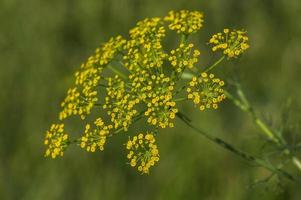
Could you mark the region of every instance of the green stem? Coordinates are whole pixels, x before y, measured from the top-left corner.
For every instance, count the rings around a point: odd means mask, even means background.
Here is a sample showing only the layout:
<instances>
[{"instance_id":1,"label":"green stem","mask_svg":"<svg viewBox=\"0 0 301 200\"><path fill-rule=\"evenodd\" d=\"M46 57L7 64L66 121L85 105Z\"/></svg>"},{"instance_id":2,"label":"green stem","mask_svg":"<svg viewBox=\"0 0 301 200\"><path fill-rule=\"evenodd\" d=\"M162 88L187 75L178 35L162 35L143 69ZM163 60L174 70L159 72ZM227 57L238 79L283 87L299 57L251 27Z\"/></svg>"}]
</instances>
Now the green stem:
<instances>
[{"instance_id":1,"label":"green stem","mask_svg":"<svg viewBox=\"0 0 301 200\"><path fill-rule=\"evenodd\" d=\"M254 163L272 172L272 173L276 173L285 177L290 180L294 182L299 182L294 177L285 171L279 168L277 168L265 161L261 159L254 156L248 154L236 148L230 144L221 139L217 137L215 137L209 134L193 125L189 119L183 114L179 112L178 114L177 112L177 117L180 119L188 126L198 133L202 135L209 140L214 143L229 151L243 159L249 162Z\"/></svg>"},{"instance_id":2,"label":"green stem","mask_svg":"<svg viewBox=\"0 0 301 200\"><path fill-rule=\"evenodd\" d=\"M223 56L212 65L205 70L204 72L206 72L206 73L212 70L225 59L225 55Z\"/></svg>"},{"instance_id":3,"label":"green stem","mask_svg":"<svg viewBox=\"0 0 301 200\"><path fill-rule=\"evenodd\" d=\"M225 95L239 108L243 111L251 115L255 123L260 129L262 133L266 136L272 141L277 144L277 145L282 147L286 145L286 142L273 131L271 129L263 120L259 118L252 107L251 107L249 102L243 92L239 87L238 90L238 94L242 100L240 100L236 98L232 95L229 92L225 91ZM287 148L285 148L285 154L290 156L291 159L293 164L301 171L301 163L299 159L292 155L291 151Z\"/></svg>"},{"instance_id":4,"label":"green stem","mask_svg":"<svg viewBox=\"0 0 301 200\"><path fill-rule=\"evenodd\" d=\"M279 141L278 139L269 128L255 113L252 108L248 105L243 104L240 100L236 98L227 91L225 90L224 92L228 99L229 99L239 108L243 111L250 114L258 127L261 129L262 133L263 133L270 139L276 143L279 143Z\"/></svg>"},{"instance_id":5,"label":"green stem","mask_svg":"<svg viewBox=\"0 0 301 200\"><path fill-rule=\"evenodd\" d=\"M180 98L174 99L175 102L178 102L187 100L187 98L185 97Z\"/></svg>"},{"instance_id":6,"label":"green stem","mask_svg":"<svg viewBox=\"0 0 301 200\"><path fill-rule=\"evenodd\" d=\"M123 73L113 67L114 66L108 65L107 67L113 72L118 75L124 79L127 79L127 76Z\"/></svg>"}]
</instances>

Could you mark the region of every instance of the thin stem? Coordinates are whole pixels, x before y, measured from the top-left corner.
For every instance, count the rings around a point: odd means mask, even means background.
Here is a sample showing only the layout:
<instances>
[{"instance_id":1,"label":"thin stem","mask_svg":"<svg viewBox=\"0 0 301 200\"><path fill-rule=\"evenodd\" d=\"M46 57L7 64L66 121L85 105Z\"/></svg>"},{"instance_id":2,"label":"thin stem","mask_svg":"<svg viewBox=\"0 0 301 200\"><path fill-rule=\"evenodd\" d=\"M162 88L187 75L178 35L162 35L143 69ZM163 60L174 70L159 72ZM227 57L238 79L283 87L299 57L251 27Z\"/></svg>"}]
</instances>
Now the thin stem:
<instances>
[{"instance_id":1,"label":"thin stem","mask_svg":"<svg viewBox=\"0 0 301 200\"><path fill-rule=\"evenodd\" d=\"M108 65L107 67L113 72L118 75L124 79L127 79L127 76L123 73L113 67L114 66Z\"/></svg>"},{"instance_id":2,"label":"thin stem","mask_svg":"<svg viewBox=\"0 0 301 200\"><path fill-rule=\"evenodd\" d=\"M178 102L187 100L187 98L185 97L180 98L174 99L175 102Z\"/></svg>"},{"instance_id":3,"label":"thin stem","mask_svg":"<svg viewBox=\"0 0 301 200\"><path fill-rule=\"evenodd\" d=\"M253 119L257 125L266 136L270 139L276 143L279 143L278 139L274 135L273 133L265 123L257 116L252 108L248 105L243 104L241 101L232 95L227 91L225 90L224 92L228 99L229 99L239 108L243 111L248 113L251 114L251 115Z\"/></svg>"},{"instance_id":4,"label":"thin stem","mask_svg":"<svg viewBox=\"0 0 301 200\"><path fill-rule=\"evenodd\" d=\"M244 93L240 87L239 87L237 92L240 97L241 100L240 100L229 93L230 92L225 91L225 95L239 108L243 111L251 115L255 123L260 129L262 133L268 137L268 138L279 146L282 147L286 145L286 142L273 131L271 129L262 119L260 119L251 106ZM292 155L291 151L286 147L284 152L285 154L290 156L290 160L291 159L293 164L301 171L301 164L300 160L296 157Z\"/></svg>"},{"instance_id":5,"label":"thin stem","mask_svg":"<svg viewBox=\"0 0 301 200\"><path fill-rule=\"evenodd\" d=\"M223 56L212 65L205 70L204 72L208 72L212 70L213 69L225 59L225 55Z\"/></svg>"},{"instance_id":6,"label":"thin stem","mask_svg":"<svg viewBox=\"0 0 301 200\"><path fill-rule=\"evenodd\" d=\"M183 114L184 113L179 112L178 114L177 112L177 117L181 120L188 126L194 130L198 133L202 135L209 140L214 143L229 151L243 159L249 162L255 163L256 164L274 173L281 175L294 182L299 182L294 177L285 171L279 168L277 168L265 161L261 159L254 156L248 154L236 148L230 144L219 138L213 136L198 128L192 124L188 117Z\"/></svg>"}]
</instances>

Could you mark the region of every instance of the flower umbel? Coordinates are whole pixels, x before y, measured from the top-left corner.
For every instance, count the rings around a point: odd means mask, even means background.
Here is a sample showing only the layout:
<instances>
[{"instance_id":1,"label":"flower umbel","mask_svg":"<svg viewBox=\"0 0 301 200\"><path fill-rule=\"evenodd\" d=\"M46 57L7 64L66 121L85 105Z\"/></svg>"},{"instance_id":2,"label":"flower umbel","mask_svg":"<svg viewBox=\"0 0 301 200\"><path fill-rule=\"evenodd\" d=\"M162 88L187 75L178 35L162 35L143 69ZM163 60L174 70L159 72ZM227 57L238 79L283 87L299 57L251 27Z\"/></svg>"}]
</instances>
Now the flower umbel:
<instances>
[{"instance_id":1,"label":"flower umbel","mask_svg":"<svg viewBox=\"0 0 301 200\"><path fill-rule=\"evenodd\" d=\"M45 154L45 157L49 156L54 159L55 158L58 156L63 156L65 150L69 142L69 138L67 133L65 133L64 128L64 124L53 124L50 129L50 130L46 132L46 136L44 142L44 143L47 147Z\"/></svg>"},{"instance_id":2,"label":"flower umbel","mask_svg":"<svg viewBox=\"0 0 301 200\"><path fill-rule=\"evenodd\" d=\"M110 129L112 129L112 125L105 125L102 119L101 118L97 118L94 123L95 127L94 129L91 129L91 125L89 124L86 125L85 130L85 134L80 139L80 147L84 149L89 152L95 152L97 148L98 149L102 151L104 150L104 146L106 141L106 138L109 134Z\"/></svg>"},{"instance_id":3,"label":"flower umbel","mask_svg":"<svg viewBox=\"0 0 301 200\"><path fill-rule=\"evenodd\" d=\"M213 35L209 41L209 44L213 45L212 50L213 52L220 50L225 55L229 58L234 58L242 54L245 50L249 48L248 39L247 35L246 37L246 32L241 30L235 30L231 31L228 29L224 29L222 33L218 33Z\"/></svg>"},{"instance_id":4,"label":"flower umbel","mask_svg":"<svg viewBox=\"0 0 301 200\"><path fill-rule=\"evenodd\" d=\"M201 77L193 77L191 82L189 83L189 87L187 88L188 98L188 99L192 100L194 104L198 105L200 110L203 111L203 110L211 108L216 109L218 108L218 103L219 103L226 98L224 97L226 97L222 88L224 84L225 83L218 78L217 78L212 74L203 73L202 72Z\"/></svg>"},{"instance_id":5,"label":"flower umbel","mask_svg":"<svg viewBox=\"0 0 301 200\"><path fill-rule=\"evenodd\" d=\"M137 110L134 108L135 104L139 103L139 98L135 98L135 96L130 94L126 92L126 83L122 80L117 75L113 78L109 78L108 81L108 85L106 89L107 91L107 95L105 99L105 105L103 105L103 109L108 109L107 114L111 117L111 121L114 125L115 130L116 129L122 126L125 131L126 131L132 122L133 117L137 114Z\"/></svg>"},{"instance_id":6,"label":"flower umbel","mask_svg":"<svg viewBox=\"0 0 301 200\"><path fill-rule=\"evenodd\" d=\"M179 35L181 33L187 35L198 31L203 25L203 14L197 11L194 11L182 10L178 12L172 11L169 12L168 16L164 17L165 21L169 22L169 23L168 27L172 30L176 31Z\"/></svg>"},{"instance_id":7,"label":"flower umbel","mask_svg":"<svg viewBox=\"0 0 301 200\"><path fill-rule=\"evenodd\" d=\"M142 133L138 134L138 136L134 136L131 140L131 137L126 144L126 148L128 151L127 158L130 160L129 164L143 174L148 174L151 167L155 165L155 163L159 161L159 152L157 147L155 138L152 132L144 134Z\"/></svg>"},{"instance_id":8,"label":"flower umbel","mask_svg":"<svg viewBox=\"0 0 301 200\"><path fill-rule=\"evenodd\" d=\"M198 58L200 54L200 51L198 50L192 50L194 44L190 43L191 44L187 44L181 43L177 49L171 50L170 55L168 59L173 67L174 67L176 72L179 73L183 72L186 68L190 69L194 67L195 63L197 63L198 62Z\"/></svg>"},{"instance_id":9,"label":"flower umbel","mask_svg":"<svg viewBox=\"0 0 301 200\"><path fill-rule=\"evenodd\" d=\"M195 43L190 40L190 34L195 33L203 27L203 14L196 11L181 10L169 12L168 16L161 18L157 17L144 19L138 22L135 27L130 30L128 38L120 36L110 38L107 42L103 44L83 63L75 74L75 83L68 89L66 97L61 104L62 110L59 115L60 122L75 115L84 120L86 125L82 136L75 139L69 140L69 136L65 133L63 123L52 125L46 135L45 142L47 149L45 155L54 158L58 156L63 156L64 152L68 145L75 144L88 152L103 151L108 138L120 132L131 134L128 130L135 125L135 121L142 120L150 130L155 130L155 133L164 128L173 128L175 124L175 117L182 116L178 106L187 100L191 100L202 110L212 108L217 109L219 104L225 97L223 88L224 82L212 74L202 73L198 77L200 67L196 67L200 56L200 51ZM130 137L125 147L129 151L127 157L131 166L135 168L142 174L148 174L150 168L159 161L159 153L153 131ZM230 58L234 58L240 55L248 48L246 32L224 29L224 32L212 36L209 43L213 45L212 51L222 50L224 54ZM175 46L166 49L164 41L168 30L172 30L179 34L174 34L178 39ZM210 71L219 61L208 68L206 72ZM188 94L184 94L186 89Z\"/></svg>"}]
</instances>

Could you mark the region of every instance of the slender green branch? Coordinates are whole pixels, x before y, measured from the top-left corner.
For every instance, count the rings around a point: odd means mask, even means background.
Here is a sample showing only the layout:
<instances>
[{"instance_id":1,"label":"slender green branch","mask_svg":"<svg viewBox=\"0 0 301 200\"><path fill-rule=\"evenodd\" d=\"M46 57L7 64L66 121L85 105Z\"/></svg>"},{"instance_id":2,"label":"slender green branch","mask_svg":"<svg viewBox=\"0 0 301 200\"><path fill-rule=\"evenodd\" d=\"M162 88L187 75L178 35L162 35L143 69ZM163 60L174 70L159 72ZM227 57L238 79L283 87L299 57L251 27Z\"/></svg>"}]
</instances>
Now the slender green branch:
<instances>
[{"instance_id":1,"label":"slender green branch","mask_svg":"<svg viewBox=\"0 0 301 200\"><path fill-rule=\"evenodd\" d=\"M247 105L243 103L242 102L227 91L225 90L224 92L228 99L230 99L234 104L235 105L243 111L248 113L251 114L252 117L255 122L264 134L271 140L277 143L279 143L278 139L274 135L273 133L263 121L255 114L254 110L250 107L249 102L248 105Z\"/></svg>"},{"instance_id":2,"label":"slender green branch","mask_svg":"<svg viewBox=\"0 0 301 200\"><path fill-rule=\"evenodd\" d=\"M118 75L124 79L127 79L127 76L123 73L113 67L114 66L108 65L107 67L113 72Z\"/></svg>"},{"instance_id":3,"label":"slender green branch","mask_svg":"<svg viewBox=\"0 0 301 200\"><path fill-rule=\"evenodd\" d=\"M178 102L188 100L186 97L184 97L180 98L174 99L175 102Z\"/></svg>"},{"instance_id":4,"label":"slender green branch","mask_svg":"<svg viewBox=\"0 0 301 200\"><path fill-rule=\"evenodd\" d=\"M255 123L260 129L263 134L272 141L281 147L286 146L286 142L277 134L273 131L271 129L255 112L253 108L251 106L242 89L238 85L237 93L240 99L239 99L235 97L227 91L224 92L228 99L229 99L241 110L251 115ZM285 148L285 154L289 155L290 159L291 159L293 164L301 171L301 161L291 153L291 151L286 147ZM207 72L213 69L225 59L225 56L223 56L212 65L203 72ZM184 79L191 79L193 76L193 74L185 72L182 76L181 78Z\"/></svg>"},{"instance_id":5,"label":"slender green branch","mask_svg":"<svg viewBox=\"0 0 301 200\"><path fill-rule=\"evenodd\" d=\"M243 159L249 162L254 163L272 172L272 173L276 173L285 177L290 180L294 182L300 182L292 176L292 175L285 171L280 168L275 167L269 163L261 159L254 156L248 154L236 148L230 144L219 138L213 136L198 128L192 124L188 117L183 114L184 113L179 112L178 114L177 112L177 117L180 119L188 126L198 133L202 135L209 140L214 143L229 151Z\"/></svg>"},{"instance_id":6,"label":"slender green branch","mask_svg":"<svg viewBox=\"0 0 301 200\"><path fill-rule=\"evenodd\" d=\"M207 68L204 72L208 72L212 70L218 65L225 59L225 55L223 56L212 65Z\"/></svg>"},{"instance_id":7,"label":"slender green branch","mask_svg":"<svg viewBox=\"0 0 301 200\"><path fill-rule=\"evenodd\" d=\"M181 75L181 79L187 80L191 80L195 75L189 72L183 72Z\"/></svg>"},{"instance_id":8,"label":"slender green branch","mask_svg":"<svg viewBox=\"0 0 301 200\"><path fill-rule=\"evenodd\" d=\"M255 112L251 105L250 104L241 88L239 87L237 92L241 100L240 100L229 93L230 92L225 91L226 96L239 108L243 111L251 115L256 125L260 128L261 132L262 133L279 146L281 147L286 146L286 142L273 131L271 129ZM286 147L284 152L287 156L288 154L291 159L293 164L300 170L301 170L301 164L300 160L293 155L292 154L290 150Z\"/></svg>"}]
</instances>

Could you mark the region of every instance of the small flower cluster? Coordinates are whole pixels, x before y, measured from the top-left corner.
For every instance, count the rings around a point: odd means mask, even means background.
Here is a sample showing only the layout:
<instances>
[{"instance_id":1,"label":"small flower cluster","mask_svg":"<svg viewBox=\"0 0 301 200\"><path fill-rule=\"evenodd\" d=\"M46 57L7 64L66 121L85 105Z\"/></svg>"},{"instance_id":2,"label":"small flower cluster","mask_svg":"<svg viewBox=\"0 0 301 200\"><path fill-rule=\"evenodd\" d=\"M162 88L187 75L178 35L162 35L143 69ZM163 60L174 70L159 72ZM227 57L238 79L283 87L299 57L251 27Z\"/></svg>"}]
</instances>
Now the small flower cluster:
<instances>
[{"instance_id":1,"label":"small flower cluster","mask_svg":"<svg viewBox=\"0 0 301 200\"><path fill-rule=\"evenodd\" d=\"M168 27L172 30L176 31L179 35L181 33L185 35L189 35L189 34L197 32L203 25L203 14L197 11L193 11L193 12L186 10L181 10L180 12L170 11L168 15L168 16L165 17L165 21L170 22L169 26Z\"/></svg>"},{"instance_id":2,"label":"small flower cluster","mask_svg":"<svg viewBox=\"0 0 301 200\"><path fill-rule=\"evenodd\" d=\"M53 124L50 129L51 130L47 131L46 136L44 142L45 145L47 145L47 150L46 148L45 156L52 156L50 157L55 158L58 156L63 156L65 150L69 142L68 134L64 132L64 124Z\"/></svg>"},{"instance_id":3,"label":"small flower cluster","mask_svg":"<svg viewBox=\"0 0 301 200\"><path fill-rule=\"evenodd\" d=\"M245 50L249 48L248 39L248 38L245 31L237 30L230 31L229 29L224 29L222 33L218 33L213 35L209 41L209 44L213 45L212 50L212 51L216 51L221 50L225 56L226 55L229 59L230 58L236 57L242 54Z\"/></svg>"},{"instance_id":4,"label":"small flower cluster","mask_svg":"<svg viewBox=\"0 0 301 200\"><path fill-rule=\"evenodd\" d=\"M148 18L137 23L137 25L129 31L129 38L125 39L121 36L114 37L97 49L80 68L75 74L75 84L68 90L67 95L61 105L62 109L59 116L60 122L73 115L79 116L83 120L89 121L92 117L92 123L87 122L83 135L79 139L69 140L69 136L64 132L64 124L54 124L46 134L45 143L47 147L45 155L54 158L62 156L67 146L71 144L76 144L88 152L102 151L109 137L121 131L126 132L138 120L144 120L151 132L145 134L141 133L128 141L126 145L129 152L127 156L130 161L130 165L143 174L147 174L152 166L159 161L159 154L152 129L156 131L165 128L171 128L175 126L174 121L179 111L177 105L188 98L202 110L212 108L216 109L225 96L223 89L224 82L217 78L212 74L203 73L198 77L194 77L188 82L182 79L185 72L199 71L196 67L201 52L189 40L190 34L198 31L203 25L203 13L184 10L178 12L172 11L165 18ZM225 29L223 34L219 33L213 36L209 43L214 45L213 51L222 50L227 57L236 57L245 51L248 47L247 41L248 39L243 31L231 31ZM166 27L180 34L179 43L174 49L166 51L163 47L163 40L166 35ZM186 87L188 97L181 92Z\"/></svg>"},{"instance_id":5,"label":"small flower cluster","mask_svg":"<svg viewBox=\"0 0 301 200\"><path fill-rule=\"evenodd\" d=\"M113 126L111 125L105 125L102 119L101 118L97 118L94 123L95 127L94 129L91 129L91 125L89 124L86 125L85 130L84 137L83 135L80 139L80 147L84 149L89 152L95 152L97 148L102 151L104 150L104 146L106 141L106 138L109 134L111 128L112 130Z\"/></svg>"},{"instance_id":6,"label":"small flower cluster","mask_svg":"<svg viewBox=\"0 0 301 200\"><path fill-rule=\"evenodd\" d=\"M191 43L187 45L183 43L181 43L177 49L171 50L169 58L168 58L171 64L175 69L176 72L179 73L183 72L186 68L190 69L194 67L195 63L199 62L198 61L198 58L200 54L200 51L198 50L192 50L194 44Z\"/></svg>"},{"instance_id":7,"label":"small flower cluster","mask_svg":"<svg viewBox=\"0 0 301 200\"><path fill-rule=\"evenodd\" d=\"M142 21L138 22L136 27L130 30L130 39L125 46L125 51L128 51L123 57L125 63L125 67L126 67L133 73L140 73L141 70L146 69L161 68L163 61L166 56L162 48L162 43L161 45L162 40L165 36L165 29L160 18L153 18L149 19L146 19Z\"/></svg>"},{"instance_id":8,"label":"small flower cluster","mask_svg":"<svg viewBox=\"0 0 301 200\"><path fill-rule=\"evenodd\" d=\"M120 127L124 127L123 128L126 132L132 121L133 117L137 114L137 110L134 108L135 104L139 103L139 99L133 96L128 93L126 93L126 83L120 79L118 75L114 75L116 76L113 78L109 78L108 81L108 85L106 89L107 91L107 95L105 98L105 103L103 106L103 108L108 110L107 113L111 118L111 122L114 124L114 128L116 129Z\"/></svg>"},{"instance_id":9,"label":"small flower cluster","mask_svg":"<svg viewBox=\"0 0 301 200\"><path fill-rule=\"evenodd\" d=\"M126 41L120 36L115 37L111 39L100 48L97 48L94 55L89 57L86 63L82 64L79 71L74 74L76 79L74 88L68 90L67 95L65 99L61 105L63 109L60 113L59 118L62 120L72 115L79 115L83 119L88 115L89 115L96 102L98 101L98 96L97 87L101 79L101 75L104 68L115 56L115 54L121 50Z\"/></svg>"},{"instance_id":10,"label":"small flower cluster","mask_svg":"<svg viewBox=\"0 0 301 200\"><path fill-rule=\"evenodd\" d=\"M129 163L132 167L137 168L137 170L143 174L145 173L148 174L149 172L150 167L154 166L157 161L158 163L159 159L159 153L153 133L149 133L145 134L141 133L137 135L139 136L134 136L131 140L131 137L126 144L126 148L128 151L127 158L128 158L130 162Z\"/></svg>"},{"instance_id":11,"label":"small flower cluster","mask_svg":"<svg viewBox=\"0 0 301 200\"><path fill-rule=\"evenodd\" d=\"M211 108L216 109L218 108L218 103L225 99L225 95L223 90L222 88L224 84L225 83L218 78L217 78L212 74L208 74L204 72L205 73L202 73L200 78L194 77L192 79L189 84L190 87L187 88L188 98L188 99L192 100L194 104L198 105L200 110L203 111L203 110Z\"/></svg>"},{"instance_id":12,"label":"small flower cluster","mask_svg":"<svg viewBox=\"0 0 301 200\"><path fill-rule=\"evenodd\" d=\"M175 127L172 121L175 117L175 115L179 110L175 108L176 104L173 98L174 82L172 82L170 78L165 76L163 73L158 76L152 76L152 80L150 80L148 85L145 89L146 97L145 101L147 105L147 109L144 116L148 116L147 122L153 125L158 126L162 128L171 127Z\"/></svg>"}]
</instances>

